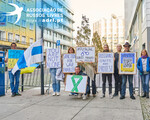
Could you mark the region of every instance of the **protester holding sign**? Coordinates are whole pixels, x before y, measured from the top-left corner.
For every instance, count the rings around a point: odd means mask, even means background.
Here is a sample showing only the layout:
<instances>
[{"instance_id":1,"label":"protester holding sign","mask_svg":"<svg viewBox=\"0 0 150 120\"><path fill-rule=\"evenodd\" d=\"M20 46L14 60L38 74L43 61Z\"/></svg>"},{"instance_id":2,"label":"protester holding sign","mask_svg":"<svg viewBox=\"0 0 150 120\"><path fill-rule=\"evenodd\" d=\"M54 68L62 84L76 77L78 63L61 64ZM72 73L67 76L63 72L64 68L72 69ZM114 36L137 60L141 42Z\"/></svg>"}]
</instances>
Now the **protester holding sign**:
<instances>
[{"instance_id":1,"label":"protester holding sign","mask_svg":"<svg viewBox=\"0 0 150 120\"><path fill-rule=\"evenodd\" d=\"M117 47L117 52L115 54L114 69L114 73L115 81L115 92L113 96L116 97L114 96L118 96L118 92L120 91L120 96L121 94L121 87L122 81L122 77L123 76L119 75L119 65L118 67L119 63L119 53L120 53L122 49L122 45L120 44L118 44Z\"/></svg>"},{"instance_id":2,"label":"protester holding sign","mask_svg":"<svg viewBox=\"0 0 150 120\"><path fill-rule=\"evenodd\" d=\"M142 50L141 55L142 56L138 59L137 66L137 67L140 72L141 79L142 81L143 93L144 93L142 97L150 98L149 97L149 80L150 66L150 57L149 59L148 54L146 50Z\"/></svg>"},{"instance_id":3,"label":"protester holding sign","mask_svg":"<svg viewBox=\"0 0 150 120\"><path fill-rule=\"evenodd\" d=\"M71 46L68 50L68 54L74 54L75 53L75 49L72 47ZM65 73L64 85L65 84L66 86L66 77L67 75L71 75L75 72L71 73ZM76 95L78 94L75 93L69 93L69 96Z\"/></svg>"},{"instance_id":4,"label":"protester holding sign","mask_svg":"<svg viewBox=\"0 0 150 120\"><path fill-rule=\"evenodd\" d=\"M105 96L106 88L106 78L108 78L109 88L109 97L112 99L113 98L112 93L112 74L104 74L103 72L102 76L103 86L102 84L103 88L102 86L103 93L101 97L102 98L106 97ZM103 52L109 52L109 47L106 43L103 48Z\"/></svg>"},{"instance_id":5,"label":"protester holding sign","mask_svg":"<svg viewBox=\"0 0 150 120\"><path fill-rule=\"evenodd\" d=\"M56 77L56 73L57 73L62 70L57 71L59 67L60 69L61 67L61 55L60 48L53 48L55 49L51 48L53 49L47 49L47 54L46 58L47 56L46 60L47 64L47 68L50 68L50 72L52 81L53 93L52 95L55 96L55 95L59 96L60 94L60 80L58 80L56 79L58 75Z\"/></svg>"},{"instance_id":6,"label":"protester holding sign","mask_svg":"<svg viewBox=\"0 0 150 120\"><path fill-rule=\"evenodd\" d=\"M120 99L125 99L126 89L127 78L128 78L129 84L130 98L134 100L135 98L133 94L133 75L132 75L124 74L126 75L122 75L122 85L121 89L122 87L121 95ZM130 49L131 45L127 42L123 45L125 50L123 51L126 52L130 52Z\"/></svg>"},{"instance_id":7,"label":"protester holding sign","mask_svg":"<svg viewBox=\"0 0 150 120\"><path fill-rule=\"evenodd\" d=\"M12 95L11 94L12 97L17 96L21 96L21 95L18 91L19 85L20 71L19 69L13 76L12 72L12 68L10 69L8 69L9 74L10 84ZM11 50L16 50L17 46L17 44L16 43L12 43L11 46ZM7 52L5 60L5 62L8 62L8 58L9 58L8 52ZM10 62L9 62L9 64L12 64ZM9 66L11 65L8 65L8 67Z\"/></svg>"},{"instance_id":8,"label":"protester holding sign","mask_svg":"<svg viewBox=\"0 0 150 120\"><path fill-rule=\"evenodd\" d=\"M84 97L83 98L83 100L87 99L87 94L89 94L90 88L90 78L88 77L87 84L86 93L82 95L83 94L78 94L78 98ZM75 69L75 75L80 75L87 76L86 74L81 71L79 66L78 65Z\"/></svg>"}]
</instances>

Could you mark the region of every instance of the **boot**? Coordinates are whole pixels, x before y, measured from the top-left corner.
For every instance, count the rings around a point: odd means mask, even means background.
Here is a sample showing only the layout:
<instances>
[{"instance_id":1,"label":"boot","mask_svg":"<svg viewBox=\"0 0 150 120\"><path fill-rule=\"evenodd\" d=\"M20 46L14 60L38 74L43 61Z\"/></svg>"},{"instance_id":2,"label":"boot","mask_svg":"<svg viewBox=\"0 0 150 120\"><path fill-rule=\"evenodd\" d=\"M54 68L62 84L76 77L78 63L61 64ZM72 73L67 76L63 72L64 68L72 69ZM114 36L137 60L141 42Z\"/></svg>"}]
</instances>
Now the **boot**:
<instances>
[{"instance_id":1,"label":"boot","mask_svg":"<svg viewBox=\"0 0 150 120\"><path fill-rule=\"evenodd\" d=\"M146 93L146 98L149 98L149 93L150 92Z\"/></svg>"},{"instance_id":2,"label":"boot","mask_svg":"<svg viewBox=\"0 0 150 120\"><path fill-rule=\"evenodd\" d=\"M142 98L146 97L146 93L145 91L142 97L144 97Z\"/></svg>"}]
</instances>

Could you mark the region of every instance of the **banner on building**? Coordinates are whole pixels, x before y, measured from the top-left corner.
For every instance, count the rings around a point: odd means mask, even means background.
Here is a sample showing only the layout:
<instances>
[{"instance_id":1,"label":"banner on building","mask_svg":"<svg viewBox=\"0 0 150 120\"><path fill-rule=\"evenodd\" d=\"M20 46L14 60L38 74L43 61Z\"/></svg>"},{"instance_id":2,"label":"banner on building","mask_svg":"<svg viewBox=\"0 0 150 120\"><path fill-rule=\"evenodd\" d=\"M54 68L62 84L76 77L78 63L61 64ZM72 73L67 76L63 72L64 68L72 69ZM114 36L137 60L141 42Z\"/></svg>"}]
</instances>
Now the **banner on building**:
<instances>
[{"instance_id":1,"label":"banner on building","mask_svg":"<svg viewBox=\"0 0 150 120\"><path fill-rule=\"evenodd\" d=\"M119 56L119 74L136 74L136 53L132 53L126 52L128 53L120 53Z\"/></svg>"},{"instance_id":2,"label":"banner on building","mask_svg":"<svg viewBox=\"0 0 150 120\"><path fill-rule=\"evenodd\" d=\"M75 73L75 68L77 65L77 64L75 60L76 56L75 54L64 54L63 57L63 73Z\"/></svg>"},{"instance_id":3,"label":"banner on building","mask_svg":"<svg viewBox=\"0 0 150 120\"><path fill-rule=\"evenodd\" d=\"M24 51L25 50L14 50L10 49L12 50L8 50L8 69L13 69L19 58L23 55Z\"/></svg>"},{"instance_id":4,"label":"banner on building","mask_svg":"<svg viewBox=\"0 0 150 120\"><path fill-rule=\"evenodd\" d=\"M66 80L66 86L65 91L69 92L78 93L86 93L87 81L87 76L75 75L67 75Z\"/></svg>"},{"instance_id":5,"label":"banner on building","mask_svg":"<svg viewBox=\"0 0 150 120\"><path fill-rule=\"evenodd\" d=\"M108 53L104 52L102 53L98 53L98 64L97 68L98 70L97 69L98 73L114 73L114 53Z\"/></svg>"},{"instance_id":6,"label":"banner on building","mask_svg":"<svg viewBox=\"0 0 150 120\"><path fill-rule=\"evenodd\" d=\"M46 52L46 64L47 68L60 68L61 66L61 53L60 48L49 48L51 49L47 49Z\"/></svg>"},{"instance_id":7,"label":"banner on building","mask_svg":"<svg viewBox=\"0 0 150 120\"><path fill-rule=\"evenodd\" d=\"M77 63L82 62L88 62L86 63L90 62L93 62L94 64L95 60L95 47L76 47L76 61Z\"/></svg>"}]
</instances>

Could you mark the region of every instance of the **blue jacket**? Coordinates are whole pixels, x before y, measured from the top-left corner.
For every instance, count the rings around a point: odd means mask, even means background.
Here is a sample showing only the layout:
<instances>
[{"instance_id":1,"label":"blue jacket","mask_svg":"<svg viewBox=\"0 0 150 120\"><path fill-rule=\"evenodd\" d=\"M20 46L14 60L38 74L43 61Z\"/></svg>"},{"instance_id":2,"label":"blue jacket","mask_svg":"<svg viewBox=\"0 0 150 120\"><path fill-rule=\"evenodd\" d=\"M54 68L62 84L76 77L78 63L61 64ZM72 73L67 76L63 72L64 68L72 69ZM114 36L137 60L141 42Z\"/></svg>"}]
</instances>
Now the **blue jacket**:
<instances>
[{"instance_id":1,"label":"blue jacket","mask_svg":"<svg viewBox=\"0 0 150 120\"><path fill-rule=\"evenodd\" d=\"M142 72L143 74L143 67L142 63L142 59L141 56L138 60L137 65L137 67L141 74ZM146 72L150 72L150 57L148 57L147 60L147 65Z\"/></svg>"}]
</instances>

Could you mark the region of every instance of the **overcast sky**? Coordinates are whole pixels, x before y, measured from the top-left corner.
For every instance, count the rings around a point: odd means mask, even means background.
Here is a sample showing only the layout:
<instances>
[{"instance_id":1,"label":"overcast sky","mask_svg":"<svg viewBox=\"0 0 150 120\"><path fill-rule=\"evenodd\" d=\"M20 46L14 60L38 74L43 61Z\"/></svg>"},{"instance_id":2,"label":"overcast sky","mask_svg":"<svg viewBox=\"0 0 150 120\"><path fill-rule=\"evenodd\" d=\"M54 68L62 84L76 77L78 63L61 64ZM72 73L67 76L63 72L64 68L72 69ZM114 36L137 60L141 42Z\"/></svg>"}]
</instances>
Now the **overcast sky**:
<instances>
[{"instance_id":1,"label":"overcast sky","mask_svg":"<svg viewBox=\"0 0 150 120\"><path fill-rule=\"evenodd\" d=\"M69 0L70 3L69 3L74 12L75 15L74 16L75 24L74 25L75 31L78 25L79 27L81 23L81 20L82 14L87 16L90 20L90 25L92 29L92 24L96 21L97 21L102 18L104 17L106 18L110 18L112 13L113 14L114 14L118 16L123 16L124 18L124 0ZM76 35L76 30L75 33L74 35Z\"/></svg>"}]
</instances>

